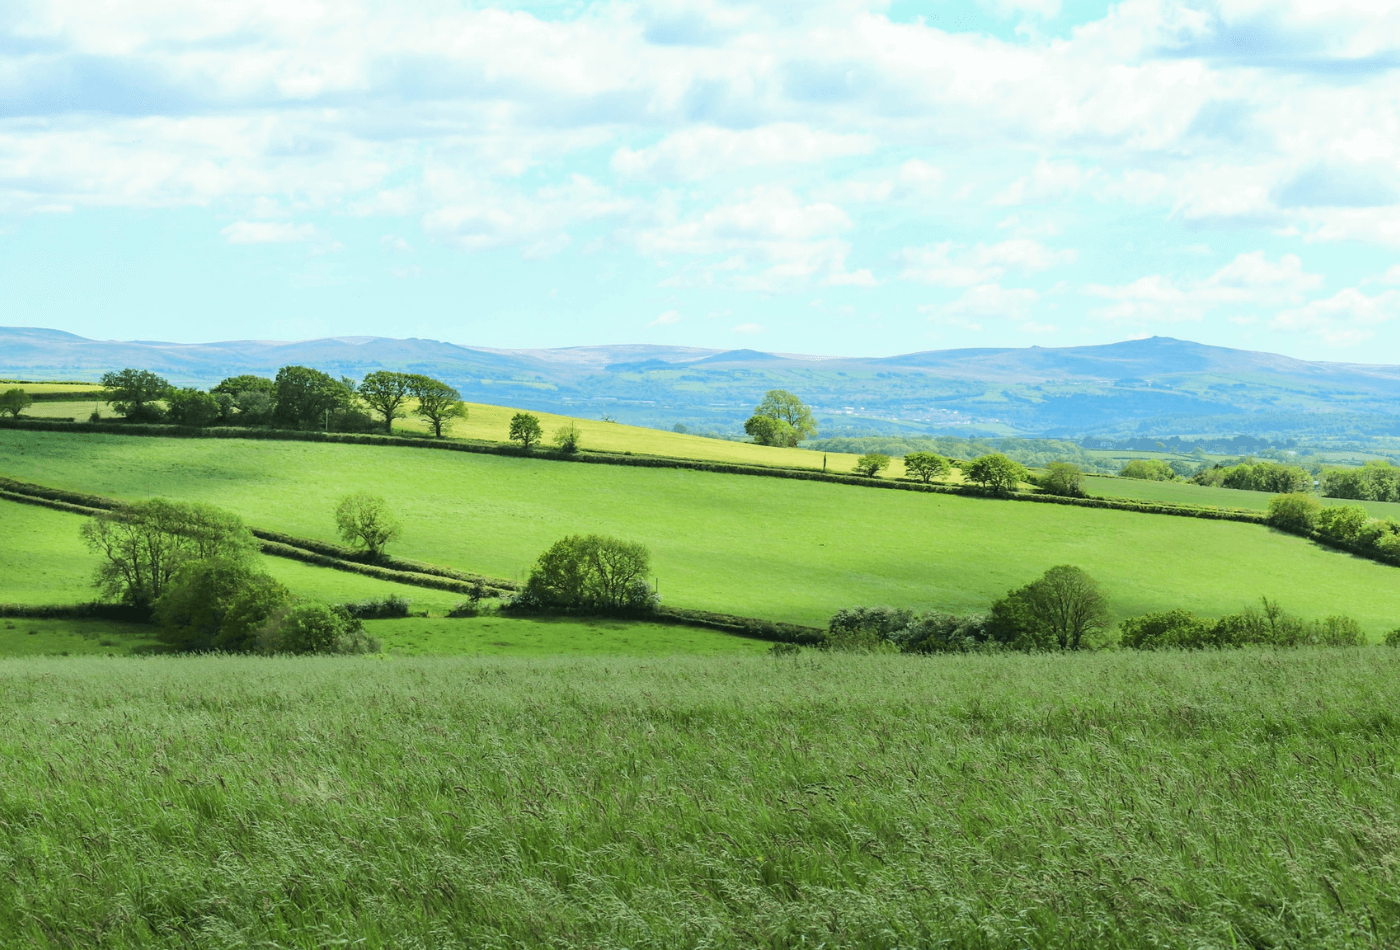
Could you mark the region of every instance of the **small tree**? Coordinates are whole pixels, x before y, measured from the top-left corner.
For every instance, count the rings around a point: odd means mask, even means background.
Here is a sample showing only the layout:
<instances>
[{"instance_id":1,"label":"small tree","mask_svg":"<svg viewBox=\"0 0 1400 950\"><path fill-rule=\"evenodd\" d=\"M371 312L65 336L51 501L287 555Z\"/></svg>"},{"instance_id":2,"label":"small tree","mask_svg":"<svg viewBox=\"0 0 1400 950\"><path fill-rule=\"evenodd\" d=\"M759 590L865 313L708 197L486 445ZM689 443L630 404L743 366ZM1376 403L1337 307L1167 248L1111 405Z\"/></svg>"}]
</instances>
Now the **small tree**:
<instances>
[{"instance_id":1,"label":"small tree","mask_svg":"<svg viewBox=\"0 0 1400 950\"><path fill-rule=\"evenodd\" d=\"M1295 534L1310 535L1317 526L1321 505L1317 499L1306 493L1279 494L1270 500L1267 521L1272 526Z\"/></svg>"},{"instance_id":2,"label":"small tree","mask_svg":"<svg viewBox=\"0 0 1400 950\"><path fill-rule=\"evenodd\" d=\"M935 453L929 452L916 452L905 455L903 460L906 473L927 483L933 478L949 475L951 468L948 459Z\"/></svg>"},{"instance_id":3,"label":"small tree","mask_svg":"<svg viewBox=\"0 0 1400 950\"><path fill-rule=\"evenodd\" d=\"M1085 494L1083 484L1084 473L1078 466L1065 462L1052 462L1047 466L1045 476L1041 479L1040 488L1046 493L1070 497L1081 497Z\"/></svg>"},{"instance_id":4,"label":"small tree","mask_svg":"<svg viewBox=\"0 0 1400 950\"><path fill-rule=\"evenodd\" d=\"M753 415L772 418L786 423L791 431L791 440L789 444L794 446L799 442L816 434L816 426L809 407L793 394L785 390L775 389L767 392L764 398L754 410Z\"/></svg>"},{"instance_id":5,"label":"small tree","mask_svg":"<svg viewBox=\"0 0 1400 950\"><path fill-rule=\"evenodd\" d=\"M1050 568L1041 578L1009 594L993 605L991 623L994 638L1020 649L1044 649L1079 650L1109 628L1111 620L1107 599L1095 581L1079 568L1070 564Z\"/></svg>"},{"instance_id":6,"label":"small tree","mask_svg":"<svg viewBox=\"0 0 1400 950\"><path fill-rule=\"evenodd\" d=\"M384 421L386 433L392 434L392 421L404 414L399 410L413 390L413 378L408 374L386 371L376 371L367 375L359 385L357 389L359 397L375 412L379 413Z\"/></svg>"},{"instance_id":7,"label":"small tree","mask_svg":"<svg viewBox=\"0 0 1400 950\"><path fill-rule=\"evenodd\" d=\"M352 405L354 393L345 380L338 380L320 371L306 367L293 365L280 368L275 381L275 422L282 427L308 429L319 429L327 425L332 414L344 411Z\"/></svg>"},{"instance_id":8,"label":"small tree","mask_svg":"<svg viewBox=\"0 0 1400 950\"><path fill-rule=\"evenodd\" d=\"M582 438L582 433L577 424L571 421L567 424L558 428L553 436L553 442L562 454L573 454L577 452L580 446Z\"/></svg>"},{"instance_id":9,"label":"small tree","mask_svg":"<svg viewBox=\"0 0 1400 950\"><path fill-rule=\"evenodd\" d=\"M432 425L435 438L442 438L445 430L449 430L456 419L467 419L468 412L458 390L443 382L424 375L412 375L411 380L411 392L417 403L416 414Z\"/></svg>"},{"instance_id":10,"label":"small tree","mask_svg":"<svg viewBox=\"0 0 1400 950\"><path fill-rule=\"evenodd\" d=\"M382 556L386 545L401 536L401 525L392 515L384 498L363 492L345 496L334 511L339 534L347 543L363 548L370 559L377 559Z\"/></svg>"},{"instance_id":11,"label":"small tree","mask_svg":"<svg viewBox=\"0 0 1400 950\"><path fill-rule=\"evenodd\" d=\"M315 602L301 602L284 609L274 616L258 633L258 647L261 652L269 654L364 653L379 651L378 641L365 635L363 624L342 606L331 606Z\"/></svg>"},{"instance_id":12,"label":"small tree","mask_svg":"<svg viewBox=\"0 0 1400 950\"><path fill-rule=\"evenodd\" d=\"M161 414L155 403L169 394L172 388L168 381L152 372L128 368L120 371L105 373L100 380L100 384L106 391L105 399L117 413L133 420L158 419Z\"/></svg>"},{"instance_id":13,"label":"small tree","mask_svg":"<svg viewBox=\"0 0 1400 950\"><path fill-rule=\"evenodd\" d=\"M1018 484L1028 478L1028 473L1022 465L999 453L992 453L973 460L963 469L966 478L981 485L985 490L1003 492L1014 490Z\"/></svg>"},{"instance_id":14,"label":"small tree","mask_svg":"<svg viewBox=\"0 0 1400 950\"><path fill-rule=\"evenodd\" d=\"M0 413L9 413L13 418L17 418L26 409L32 404L33 400L22 388L12 388L0 394Z\"/></svg>"},{"instance_id":15,"label":"small tree","mask_svg":"<svg viewBox=\"0 0 1400 950\"><path fill-rule=\"evenodd\" d=\"M594 609L608 611L647 611L655 606L655 595L645 581L650 569L649 551L644 545L602 535L568 536L554 544L539 557L516 604L520 607L537 608L557 607Z\"/></svg>"},{"instance_id":16,"label":"small tree","mask_svg":"<svg viewBox=\"0 0 1400 950\"><path fill-rule=\"evenodd\" d=\"M1133 459L1126 463L1119 472L1120 477L1159 481L1172 481L1175 477L1175 472L1167 462L1159 460Z\"/></svg>"},{"instance_id":17,"label":"small tree","mask_svg":"<svg viewBox=\"0 0 1400 950\"><path fill-rule=\"evenodd\" d=\"M891 460L889 456L881 453L870 452L858 457L853 469L857 473L869 477L877 477L879 472L887 468Z\"/></svg>"},{"instance_id":18,"label":"small tree","mask_svg":"<svg viewBox=\"0 0 1400 950\"><path fill-rule=\"evenodd\" d=\"M161 640L181 650L243 652L256 649L256 632L280 609L291 600L286 588L269 575L253 570L245 560L224 558L187 562L175 573L155 604L155 618L161 627Z\"/></svg>"},{"instance_id":19,"label":"small tree","mask_svg":"<svg viewBox=\"0 0 1400 950\"><path fill-rule=\"evenodd\" d=\"M754 415L746 421L744 427L746 434L752 436L755 444L784 447L790 447L796 445L796 439L791 425L784 420L762 415Z\"/></svg>"},{"instance_id":20,"label":"small tree","mask_svg":"<svg viewBox=\"0 0 1400 950\"><path fill-rule=\"evenodd\" d=\"M532 414L523 412L514 414L510 422L509 438L514 441L520 442L523 449L528 451L531 446L542 439L543 433L538 417Z\"/></svg>"}]
</instances>

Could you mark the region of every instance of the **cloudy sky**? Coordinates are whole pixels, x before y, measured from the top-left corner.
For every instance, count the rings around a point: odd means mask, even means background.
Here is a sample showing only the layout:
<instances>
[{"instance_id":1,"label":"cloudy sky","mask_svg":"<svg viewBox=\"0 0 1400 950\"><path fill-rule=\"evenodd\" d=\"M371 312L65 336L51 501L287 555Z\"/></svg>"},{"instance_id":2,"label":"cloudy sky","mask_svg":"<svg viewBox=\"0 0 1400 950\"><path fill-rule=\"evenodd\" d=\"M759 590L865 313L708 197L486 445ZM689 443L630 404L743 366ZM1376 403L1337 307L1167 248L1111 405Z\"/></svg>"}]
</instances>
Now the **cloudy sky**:
<instances>
[{"instance_id":1,"label":"cloudy sky","mask_svg":"<svg viewBox=\"0 0 1400 950\"><path fill-rule=\"evenodd\" d=\"M4 0L0 15L0 324L54 327L98 338L196 340L353 335L416 336L504 348L642 342L865 356L960 346L1099 344L1153 333L1321 359L1400 362L1400 4L1363 0L891 0L657 0L645 3L285 0Z\"/></svg>"}]
</instances>

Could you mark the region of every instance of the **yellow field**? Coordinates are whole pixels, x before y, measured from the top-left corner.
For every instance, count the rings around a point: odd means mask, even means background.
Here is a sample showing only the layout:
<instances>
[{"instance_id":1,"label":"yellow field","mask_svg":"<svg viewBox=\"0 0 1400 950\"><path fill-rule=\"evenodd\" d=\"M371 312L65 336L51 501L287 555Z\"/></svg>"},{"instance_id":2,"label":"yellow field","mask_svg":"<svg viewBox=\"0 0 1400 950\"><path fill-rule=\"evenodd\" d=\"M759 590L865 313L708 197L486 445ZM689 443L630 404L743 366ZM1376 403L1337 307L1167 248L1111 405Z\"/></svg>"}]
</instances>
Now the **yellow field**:
<instances>
[{"instance_id":1,"label":"yellow field","mask_svg":"<svg viewBox=\"0 0 1400 950\"><path fill-rule=\"evenodd\" d=\"M7 390L13 388L19 388L30 394L51 393L83 393L101 389L101 385L95 382L89 383L22 383L8 380L0 379L0 391Z\"/></svg>"}]
</instances>

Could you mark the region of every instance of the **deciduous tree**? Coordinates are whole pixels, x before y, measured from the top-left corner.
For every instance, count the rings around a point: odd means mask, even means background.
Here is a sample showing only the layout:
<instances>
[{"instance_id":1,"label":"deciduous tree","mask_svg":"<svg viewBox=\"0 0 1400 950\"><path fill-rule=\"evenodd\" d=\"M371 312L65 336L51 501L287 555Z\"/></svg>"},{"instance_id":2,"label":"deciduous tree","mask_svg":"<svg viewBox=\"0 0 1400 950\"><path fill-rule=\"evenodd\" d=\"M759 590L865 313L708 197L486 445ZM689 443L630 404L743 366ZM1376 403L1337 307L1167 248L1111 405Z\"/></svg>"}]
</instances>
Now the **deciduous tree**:
<instances>
[{"instance_id":1,"label":"deciduous tree","mask_svg":"<svg viewBox=\"0 0 1400 950\"><path fill-rule=\"evenodd\" d=\"M538 442L542 439L543 434L540 422L536 415L521 412L514 415L510 421L509 438L514 441L520 442L523 449L528 451L532 445Z\"/></svg>"},{"instance_id":2,"label":"deciduous tree","mask_svg":"<svg viewBox=\"0 0 1400 950\"><path fill-rule=\"evenodd\" d=\"M760 444L793 446L816 433L816 426L810 410L797 396L785 390L778 389L768 391L745 426L745 430ZM775 426L766 426L756 421L765 417L782 424Z\"/></svg>"},{"instance_id":3,"label":"deciduous tree","mask_svg":"<svg viewBox=\"0 0 1400 950\"><path fill-rule=\"evenodd\" d=\"M167 380L150 371L128 368L120 371L104 373L99 382L106 392L105 399L117 413L133 420L158 419L161 414L155 403L169 394L173 388Z\"/></svg>"},{"instance_id":4,"label":"deciduous tree","mask_svg":"<svg viewBox=\"0 0 1400 950\"><path fill-rule=\"evenodd\" d=\"M1071 565L1051 567L1040 579L1012 592L993 605L991 620L994 638L1020 649L1044 649L1077 650L1090 645L1096 636L1107 631L1111 622L1107 599L1097 583L1079 568Z\"/></svg>"},{"instance_id":5,"label":"deciduous tree","mask_svg":"<svg viewBox=\"0 0 1400 950\"><path fill-rule=\"evenodd\" d=\"M929 452L914 452L904 456L903 460L906 473L927 483L933 478L944 476L950 473L951 467L948 459L935 453Z\"/></svg>"},{"instance_id":6,"label":"deciduous tree","mask_svg":"<svg viewBox=\"0 0 1400 950\"><path fill-rule=\"evenodd\" d=\"M797 443L791 425L783 420L761 415L753 415L746 421L744 427L746 434L752 436L755 444L784 447L791 447Z\"/></svg>"},{"instance_id":7,"label":"deciduous tree","mask_svg":"<svg viewBox=\"0 0 1400 950\"><path fill-rule=\"evenodd\" d=\"M977 458L968 463L963 470L965 477L990 491L1003 492L1014 490L1018 484L1028 478L1028 473L1022 465L999 453L991 453Z\"/></svg>"},{"instance_id":8,"label":"deciduous tree","mask_svg":"<svg viewBox=\"0 0 1400 950\"><path fill-rule=\"evenodd\" d=\"M26 391L21 388L11 388L0 394L0 413L9 413L13 418L17 418L26 409L32 404L33 400Z\"/></svg>"},{"instance_id":9,"label":"deciduous tree","mask_svg":"<svg viewBox=\"0 0 1400 950\"><path fill-rule=\"evenodd\" d=\"M879 472L887 468L891 460L889 456L881 453L870 452L858 457L853 469L857 473L869 477L877 477Z\"/></svg>"},{"instance_id":10,"label":"deciduous tree","mask_svg":"<svg viewBox=\"0 0 1400 950\"><path fill-rule=\"evenodd\" d=\"M655 606L655 596L645 579L650 570L649 551L644 545L597 534L584 536L569 536L555 543L540 556L518 601L518 606L530 608L564 607L606 610L648 610Z\"/></svg>"},{"instance_id":11,"label":"deciduous tree","mask_svg":"<svg viewBox=\"0 0 1400 950\"><path fill-rule=\"evenodd\" d=\"M467 409L457 389L443 382L424 375L411 375L411 392L417 403L416 414L432 425L435 437L442 438L445 431L450 430L453 420L467 418Z\"/></svg>"},{"instance_id":12,"label":"deciduous tree","mask_svg":"<svg viewBox=\"0 0 1400 950\"><path fill-rule=\"evenodd\" d=\"M1085 493L1083 487L1084 473L1077 465L1064 462L1051 462L1046 468L1046 473L1040 483L1041 489L1047 493L1070 497L1082 497Z\"/></svg>"},{"instance_id":13,"label":"deciduous tree","mask_svg":"<svg viewBox=\"0 0 1400 950\"><path fill-rule=\"evenodd\" d=\"M187 387L171 391L166 398L168 419L178 425L197 427L206 427L218 421L223 414L221 405L215 395L192 387Z\"/></svg>"},{"instance_id":14,"label":"deciduous tree","mask_svg":"<svg viewBox=\"0 0 1400 950\"><path fill-rule=\"evenodd\" d=\"M214 558L186 563L175 573L155 604L155 618L161 627L161 640L178 649L196 651L248 652L256 648L256 633L276 612L290 602L290 595L286 588L268 574L255 571L245 559Z\"/></svg>"},{"instance_id":15,"label":"deciduous tree","mask_svg":"<svg viewBox=\"0 0 1400 950\"><path fill-rule=\"evenodd\" d=\"M361 548L372 558L376 559L383 555L385 545L401 536L401 525L392 515L384 498L364 492L360 492L343 497L336 509L335 516L340 535L348 543Z\"/></svg>"},{"instance_id":16,"label":"deciduous tree","mask_svg":"<svg viewBox=\"0 0 1400 950\"><path fill-rule=\"evenodd\" d=\"M318 429L326 425L328 416L332 413L350 407L354 394L347 384L315 369L294 365L282 367L276 377L276 401L274 416L276 423L284 427L307 429Z\"/></svg>"},{"instance_id":17,"label":"deciduous tree","mask_svg":"<svg viewBox=\"0 0 1400 950\"><path fill-rule=\"evenodd\" d=\"M392 421L402 416L401 408L414 389L413 377L408 374L381 370L367 374L357 388L358 395L373 411L381 415L384 421L386 433L392 434Z\"/></svg>"}]
</instances>

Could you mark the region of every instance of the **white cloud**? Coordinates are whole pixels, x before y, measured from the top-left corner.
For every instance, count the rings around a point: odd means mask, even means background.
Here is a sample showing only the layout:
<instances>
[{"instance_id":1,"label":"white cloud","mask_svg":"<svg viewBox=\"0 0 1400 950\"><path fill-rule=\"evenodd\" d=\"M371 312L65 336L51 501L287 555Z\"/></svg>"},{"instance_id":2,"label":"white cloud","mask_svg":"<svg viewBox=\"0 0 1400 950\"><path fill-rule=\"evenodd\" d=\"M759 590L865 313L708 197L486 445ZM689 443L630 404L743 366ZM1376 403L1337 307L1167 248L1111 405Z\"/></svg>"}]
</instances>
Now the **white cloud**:
<instances>
[{"instance_id":1,"label":"white cloud","mask_svg":"<svg viewBox=\"0 0 1400 950\"><path fill-rule=\"evenodd\" d=\"M1162 275L1149 275L1125 285L1088 285L1082 290L1086 295L1116 301L1113 305L1096 309L1094 315L1113 320L1199 321L1211 310L1223 307L1271 307L1301 302L1303 295L1322 286L1322 276L1303 271L1301 261L1296 255L1284 255L1275 262L1270 262L1262 251L1241 254L1209 277L1202 280L1176 281Z\"/></svg>"},{"instance_id":2,"label":"white cloud","mask_svg":"<svg viewBox=\"0 0 1400 950\"><path fill-rule=\"evenodd\" d=\"M877 144L871 136L821 132L796 123L778 123L756 129L737 131L713 127L687 129L671 134L655 146L635 151L624 146L613 155L612 169L628 177L691 180L711 177L750 167L815 162L838 157L868 154Z\"/></svg>"},{"instance_id":3,"label":"white cloud","mask_svg":"<svg viewBox=\"0 0 1400 950\"><path fill-rule=\"evenodd\" d=\"M1312 301L1303 306L1282 311L1271 321L1275 329L1309 332L1334 345L1352 345L1373 337L1375 326L1400 319L1400 291L1388 290L1375 295L1368 295L1355 288L1347 288L1328 298Z\"/></svg>"},{"instance_id":4,"label":"white cloud","mask_svg":"<svg viewBox=\"0 0 1400 950\"><path fill-rule=\"evenodd\" d=\"M921 160L909 159L895 169L887 169L880 173L857 176L828 187L825 192L833 201L866 204L879 204L894 201L916 201L933 197L944 179L944 174L939 168Z\"/></svg>"},{"instance_id":5,"label":"white cloud","mask_svg":"<svg viewBox=\"0 0 1400 950\"><path fill-rule=\"evenodd\" d=\"M902 278L947 287L964 287L991 282L1010 272L1022 274L1036 272L1071 263L1077 259L1077 253L1072 250L1055 251L1033 240L1021 237L991 245L980 244L970 247L952 242L945 242L921 248L905 248L898 257L903 265Z\"/></svg>"},{"instance_id":6,"label":"white cloud","mask_svg":"<svg viewBox=\"0 0 1400 950\"><path fill-rule=\"evenodd\" d=\"M1400 264L1396 264L1391 267L1379 278L1379 282L1388 285L1400 285Z\"/></svg>"},{"instance_id":7,"label":"white cloud","mask_svg":"<svg viewBox=\"0 0 1400 950\"><path fill-rule=\"evenodd\" d=\"M657 316L654 320L647 324L648 327L656 327L672 325L679 323L682 319L681 313L675 309L668 309Z\"/></svg>"},{"instance_id":8,"label":"white cloud","mask_svg":"<svg viewBox=\"0 0 1400 950\"><path fill-rule=\"evenodd\" d=\"M1060 0L977 0L978 6L1001 18L1007 18L1020 14L1030 14L1045 18L1053 18L1060 13Z\"/></svg>"},{"instance_id":9,"label":"white cloud","mask_svg":"<svg viewBox=\"0 0 1400 950\"><path fill-rule=\"evenodd\" d=\"M316 240L320 234L314 225L277 222L260 222L238 221L220 230L230 244L298 243Z\"/></svg>"},{"instance_id":10,"label":"white cloud","mask_svg":"<svg viewBox=\"0 0 1400 950\"><path fill-rule=\"evenodd\" d=\"M1033 290L1021 288L1005 288L997 284L982 284L966 289L959 298L947 304L922 308L926 312L937 317L1023 318L1039 300L1039 295Z\"/></svg>"},{"instance_id":11,"label":"white cloud","mask_svg":"<svg viewBox=\"0 0 1400 950\"><path fill-rule=\"evenodd\" d=\"M732 332L749 335L762 333L766 329L762 325L755 323L743 323L732 328Z\"/></svg>"}]
</instances>

